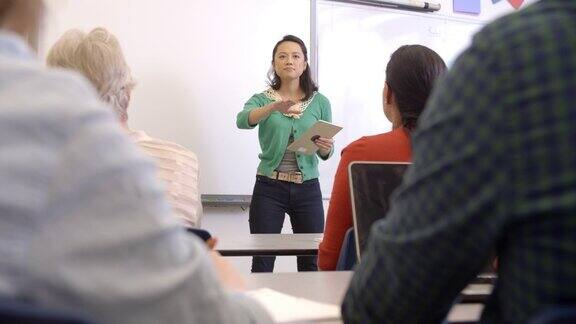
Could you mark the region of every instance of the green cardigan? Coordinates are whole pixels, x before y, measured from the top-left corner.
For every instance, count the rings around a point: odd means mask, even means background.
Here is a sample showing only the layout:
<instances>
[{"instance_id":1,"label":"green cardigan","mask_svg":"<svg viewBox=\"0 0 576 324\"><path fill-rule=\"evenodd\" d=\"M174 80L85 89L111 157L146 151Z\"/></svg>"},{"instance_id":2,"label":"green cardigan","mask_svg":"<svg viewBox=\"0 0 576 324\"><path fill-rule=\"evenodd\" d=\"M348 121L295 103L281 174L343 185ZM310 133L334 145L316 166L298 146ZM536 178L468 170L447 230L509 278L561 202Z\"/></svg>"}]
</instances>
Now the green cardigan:
<instances>
[{"instance_id":1,"label":"green cardigan","mask_svg":"<svg viewBox=\"0 0 576 324\"><path fill-rule=\"evenodd\" d=\"M281 161L286 150L291 132L292 132L296 141L303 133L317 121L320 120L331 122L331 108L328 99L322 94L315 92L307 107L304 111L300 118L293 118L284 116L281 112L274 111L267 117L259 122L259 141L262 152L259 156L260 162L258 169L258 173L268 176L277 168ZM275 101L263 92L253 95L246 103L243 110L237 114L237 127L241 129L252 129L256 125L250 125L248 121L248 117L251 110L268 105ZM296 153L297 162L300 170L302 172L304 181L319 177L318 166L318 156L324 160L328 159L332 155L333 149L325 159L319 155L307 155Z\"/></svg>"}]
</instances>

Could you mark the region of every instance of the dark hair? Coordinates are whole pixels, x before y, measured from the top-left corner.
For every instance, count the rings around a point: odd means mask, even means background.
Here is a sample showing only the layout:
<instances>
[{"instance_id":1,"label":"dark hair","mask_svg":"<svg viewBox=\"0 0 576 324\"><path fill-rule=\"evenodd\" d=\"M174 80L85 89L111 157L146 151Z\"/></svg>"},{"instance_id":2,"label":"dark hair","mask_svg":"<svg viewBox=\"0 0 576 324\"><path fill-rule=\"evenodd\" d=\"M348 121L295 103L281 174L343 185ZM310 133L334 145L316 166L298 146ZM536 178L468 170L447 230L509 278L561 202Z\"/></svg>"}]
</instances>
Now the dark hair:
<instances>
[{"instance_id":1,"label":"dark hair","mask_svg":"<svg viewBox=\"0 0 576 324\"><path fill-rule=\"evenodd\" d=\"M303 91L305 95L304 100L308 100L312 95L318 88L312 79L310 69L307 63L305 69L299 79L300 86ZM285 35L281 40L277 42L273 49L272 56L272 64L274 61L275 55L280 44L284 42L292 42L297 43L300 47L302 51L304 56L305 62L308 62L308 58L307 51L306 47L303 41L299 38L293 35ZM268 74L268 82L270 87L275 90L279 90L281 86L281 80L275 71L273 65Z\"/></svg>"},{"instance_id":2,"label":"dark hair","mask_svg":"<svg viewBox=\"0 0 576 324\"><path fill-rule=\"evenodd\" d=\"M417 121L425 106L436 80L446 72L447 68L445 63L439 55L434 51L424 46L418 45L406 45L397 49L391 56L386 68L386 82L389 88L395 96L397 107L401 116L403 126L412 131L416 127Z\"/></svg>"}]
</instances>

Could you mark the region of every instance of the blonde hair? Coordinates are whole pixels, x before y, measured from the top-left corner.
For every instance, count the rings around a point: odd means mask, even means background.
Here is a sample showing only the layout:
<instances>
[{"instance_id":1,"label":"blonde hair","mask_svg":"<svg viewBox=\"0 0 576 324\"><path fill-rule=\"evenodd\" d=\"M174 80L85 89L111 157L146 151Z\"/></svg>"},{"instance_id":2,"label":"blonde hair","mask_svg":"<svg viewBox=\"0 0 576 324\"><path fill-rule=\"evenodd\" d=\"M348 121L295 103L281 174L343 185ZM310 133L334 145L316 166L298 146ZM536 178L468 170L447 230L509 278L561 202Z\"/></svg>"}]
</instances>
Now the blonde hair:
<instances>
[{"instance_id":1,"label":"blonde hair","mask_svg":"<svg viewBox=\"0 0 576 324\"><path fill-rule=\"evenodd\" d=\"M134 82L117 38L104 28L99 27L94 29L87 34L77 29L70 30L63 34L57 42L53 45L48 54L47 61L48 66L67 68L75 70L81 73L94 85L102 99L113 107L120 121L127 121L127 110L130 99L130 92L134 86Z\"/></svg>"}]
</instances>

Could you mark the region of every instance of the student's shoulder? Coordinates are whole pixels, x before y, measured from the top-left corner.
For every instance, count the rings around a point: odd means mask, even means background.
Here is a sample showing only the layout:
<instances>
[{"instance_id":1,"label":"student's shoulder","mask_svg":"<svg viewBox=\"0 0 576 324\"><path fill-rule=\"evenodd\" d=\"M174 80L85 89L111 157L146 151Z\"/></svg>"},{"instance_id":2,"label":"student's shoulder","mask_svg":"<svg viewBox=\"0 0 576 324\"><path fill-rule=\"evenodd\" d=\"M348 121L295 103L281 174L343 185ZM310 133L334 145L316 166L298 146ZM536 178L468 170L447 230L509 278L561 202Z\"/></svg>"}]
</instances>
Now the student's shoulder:
<instances>
[{"instance_id":1,"label":"student's shoulder","mask_svg":"<svg viewBox=\"0 0 576 324\"><path fill-rule=\"evenodd\" d=\"M517 50L517 46L525 42L533 43L532 38L546 33L546 29L542 29L542 25L549 23L554 23L562 19L563 11L559 10L555 10L558 5L551 2L541 1L533 4L517 12L498 18L480 30L474 37L473 46L480 46L484 45L491 50L506 49L512 49Z\"/></svg>"},{"instance_id":2,"label":"student's shoulder","mask_svg":"<svg viewBox=\"0 0 576 324\"><path fill-rule=\"evenodd\" d=\"M368 146L381 142L381 139L390 136L385 133L383 134L374 135L368 136L364 136L359 138L347 145L345 149L354 150L363 149L367 147Z\"/></svg>"},{"instance_id":3,"label":"student's shoulder","mask_svg":"<svg viewBox=\"0 0 576 324\"><path fill-rule=\"evenodd\" d=\"M364 136L352 142L345 147L342 151L342 157L355 158L362 158L365 154L365 153L371 149L377 141L377 136L381 135L376 135L374 136Z\"/></svg>"},{"instance_id":4,"label":"student's shoulder","mask_svg":"<svg viewBox=\"0 0 576 324\"><path fill-rule=\"evenodd\" d=\"M194 152L180 144L173 142L163 140L159 140L157 141L161 142L165 149L170 151L177 155L190 160L196 163L198 162L198 160L197 156Z\"/></svg>"},{"instance_id":5,"label":"student's shoulder","mask_svg":"<svg viewBox=\"0 0 576 324\"><path fill-rule=\"evenodd\" d=\"M54 68L39 66L30 66L30 77L35 79L42 83L43 85L42 89L37 89L42 93L51 93L57 96L65 96L69 100L84 100L88 97L94 98L98 98L95 88L92 85L84 76L77 72L68 69L60 68Z\"/></svg>"},{"instance_id":6,"label":"student's shoulder","mask_svg":"<svg viewBox=\"0 0 576 324\"><path fill-rule=\"evenodd\" d=\"M10 75L10 89L13 89L12 93L8 96L14 105L20 107L18 113L31 121L38 120L37 126L41 126L59 133L78 128L77 124L103 120L98 118L84 118L88 115L95 116L95 114L110 114L109 119L113 119L110 109L101 103L95 90L84 77L76 73L61 69L48 69L37 63L31 64L16 64L4 71Z\"/></svg>"},{"instance_id":7,"label":"student's shoulder","mask_svg":"<svg viewBox=\"0 0 576 324\"><path fill-rule=\"evenodd\" d=\"M152 137L142 131L131 131L129 134L133 141L143 148L151 150L158 152L164 152L172 156L178 156L182 158L188 159L192 161L197 163L198 159L196 154L194 152L180 144L166 140Z\"/></svg>"},{"instance_id":8,"label":"student's shoulder","mask_svg":"<svg viewBox=\"0 0 576 324\"><path fill-rule=\"evenodd\" d=\"M45 103L47 99L65 99L65 101L71 101L76 100L83 101L91 97L96 98L96 93L94 89L84 77L77 73L69 70L57 68L47 68L36 62L29 62L15 61L8 69L3 69L3 73L10 76L9 82L13 88L24 92L28 91L34 94L30 99L37 98L41 98Z\"/></svg>"},{"instance_id":9,"label":"student's shoulder","mask_svg":"<svg viewBox=\"0 0 576 324\"><path fill-rule=\"evenodd\" d=\"M403 129L400 128L392 131L376 135L364 136L354 141L344 148L341 155L351 156L355 158L365 158L367 159L375 155L382 156L382 158L389 158L388 155L394 154L395 151L400 151L407 150L410 146L410 140L409 135L406 134Z\"/></svg>"},{"instance_id":10,"label":"student's shoulder","mask_svg":"<svg viewBox=\"0 0 576 324\"><path fill-rule=\"evenodd\" d=\"M95 111L103 111L111 114L111 110L101 101L97 92L90 82L83 76L78 73L69 70L61 69L46 69L42 75L44 87L38 91L48 98L52 98L53 101L49 100L48 102L53 104L55 108L61 109L64 114L77 115Z\"/></svg>"}]
</instances>

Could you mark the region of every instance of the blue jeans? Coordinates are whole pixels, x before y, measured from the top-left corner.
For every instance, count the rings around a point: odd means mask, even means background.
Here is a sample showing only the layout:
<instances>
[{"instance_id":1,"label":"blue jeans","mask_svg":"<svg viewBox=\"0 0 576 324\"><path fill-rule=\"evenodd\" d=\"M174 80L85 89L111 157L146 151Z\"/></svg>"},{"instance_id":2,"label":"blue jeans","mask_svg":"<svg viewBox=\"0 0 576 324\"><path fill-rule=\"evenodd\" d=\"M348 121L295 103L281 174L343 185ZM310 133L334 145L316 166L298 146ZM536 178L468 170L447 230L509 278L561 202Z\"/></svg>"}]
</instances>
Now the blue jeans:
<instances>
[{"instance_id":1,"label":"blue jeans","mask_svg":"<svg viewBox=\"0 0 576 324\"><path fill-rule=\"evenodd\" d=\"M259 233L280 233L284 222L285 214L289 215L292 228L294 233L322 233L324 228L324 214L321 191L318 179L312 179L299 184L278 180L271 179L265 176L257 175L249 212L250 232L254 234ZM258 257L254 256L252 262L252 272L273 272L275 257ZM317 271L317 256L297 256L297 271Z\"/></svg>"}]
</instances>

